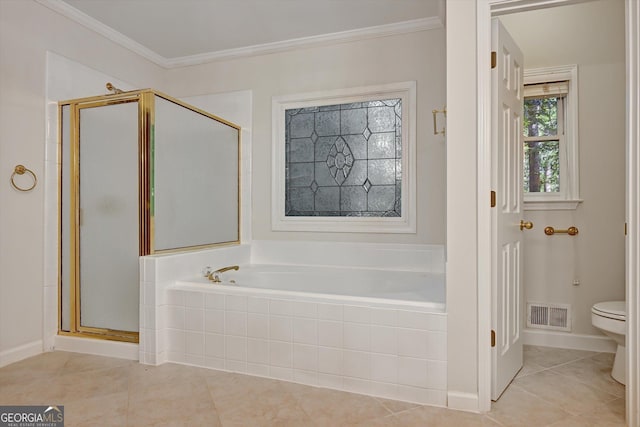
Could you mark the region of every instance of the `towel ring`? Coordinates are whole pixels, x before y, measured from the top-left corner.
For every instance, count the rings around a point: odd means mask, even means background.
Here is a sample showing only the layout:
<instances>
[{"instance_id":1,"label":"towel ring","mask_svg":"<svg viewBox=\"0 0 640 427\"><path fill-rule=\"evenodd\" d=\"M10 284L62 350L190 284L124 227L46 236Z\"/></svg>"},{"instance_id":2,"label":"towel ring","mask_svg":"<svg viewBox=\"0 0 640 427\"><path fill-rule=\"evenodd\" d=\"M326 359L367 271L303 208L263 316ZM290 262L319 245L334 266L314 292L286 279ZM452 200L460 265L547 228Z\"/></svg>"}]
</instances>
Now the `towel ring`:
<instances>
[{"instance_id":1,"label":"towel ring","mask_svg":"<svg viewBox=\"0 0 640 427\"><path fill-rule=\"evenodd\" d=\"M10 179L11 184L15 189L19 191L26 192L32 190L36 186L38 181L36 176L34 172L22 165L16 165ZM30 187L26 188L22 188L17 185L14 180L16 174L21 175L25 174L25 172L29 173L33 179L33 183Z\"/></svg>"}]
</instances>

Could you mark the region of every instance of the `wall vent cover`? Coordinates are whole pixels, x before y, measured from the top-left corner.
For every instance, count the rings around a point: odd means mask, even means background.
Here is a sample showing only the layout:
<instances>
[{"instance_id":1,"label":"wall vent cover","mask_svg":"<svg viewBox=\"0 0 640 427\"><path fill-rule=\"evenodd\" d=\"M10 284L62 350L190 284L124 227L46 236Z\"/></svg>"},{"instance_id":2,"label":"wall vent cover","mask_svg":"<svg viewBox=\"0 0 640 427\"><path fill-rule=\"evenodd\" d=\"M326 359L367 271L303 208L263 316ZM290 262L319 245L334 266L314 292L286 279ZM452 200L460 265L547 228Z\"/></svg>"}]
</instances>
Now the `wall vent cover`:
<instances>
[{"instance_id":1,"label":"wall vent cover","mask_svg":"<svg viewBox=\"0 0 640 427\"><path fill-rule=\"evenodd\" d=\"M571 306L566 304L532 303L527 303L527 328L547 329L565 331L571 331Z\"/></svg>"}]
</instances>

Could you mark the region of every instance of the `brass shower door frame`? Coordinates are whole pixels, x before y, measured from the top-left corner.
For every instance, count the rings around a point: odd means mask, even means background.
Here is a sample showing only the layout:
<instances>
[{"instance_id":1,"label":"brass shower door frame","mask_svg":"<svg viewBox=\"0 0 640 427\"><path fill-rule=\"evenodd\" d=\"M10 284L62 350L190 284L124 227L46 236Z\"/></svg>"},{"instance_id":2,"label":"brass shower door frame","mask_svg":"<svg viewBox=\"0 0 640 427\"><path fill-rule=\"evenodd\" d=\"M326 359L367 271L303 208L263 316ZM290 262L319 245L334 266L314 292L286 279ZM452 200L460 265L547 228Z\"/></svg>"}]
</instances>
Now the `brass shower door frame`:
<instances>
[{"instance_id":1,"label":"brass shower door frame","mask_svg":"<svg viewBox=\"0 0 640 427\"><path fill-rule=\"evenodd\" d=\"M59 266L58 274L59 292L59 320L58 335L85 337L135 343L139 343L139 332L85 326L81 326L80 247L80 138L79 132L80 124L80 110L90 108L95 108L134 102L138 104L138 165L139 255L148 255L148 223L148 196L150 192L148 181L148 149L150 129L152 122L148 91L142 90L109 95L62 101L58 103L59 131L58 158L62 159L62 111L64 106L69 106L70 156L70 187L68 188L70 200L69 219L69 255L67 268L69 269L69 288L70 308L68 313L63 314L70 316L69 331L63 329L62 276L63 263L62 244L62 228L63 224L62 209L62 167L65 163L61 160L58 172L59 192Z\"/></svg>"},{"instance_id":2,"label":"brass shower door frame","mask_svg":"<svg viewBox=\"0 0 640 427\"><path fill-rule=\"evenodd\" d=\"M153 158L155 149L152 145L148 146L148 177L147 182L149 185L147 202L148 215L146 219L148 242L148 254L166 254L218 247L236 245L240 244L241 228L241 195L242 191L241 184L242 147L241 132L241 127L234 123L158 91L147 89L142 92L149 93L147 103L149 106L149 120L150 125L148 130L149 134L148 140L151 141L155 138L155 96L185 108L195 113L206 117L235 129L238 131L237 150L238 155L237 164L237 186L238 190L237 195L237 220L236 240L214 243L164 249L157 249L155 243L155 216L153 195L150 189L154 188L154 163Z\"/></svg>"},{"instance_id":3,"label":"brass shower door frame","mask_svg":"<svg viewBox=\"0 0 640 427\"><path fill-rule=\"evenodd\" d=\"M105 328L81 326L80 281L80 204L80 159L79 155L80 143L79 127L80 111L86 108L94 108L133 102L138 102L138 184L139 256L180 252L184 251L239 244L241 232L241 128L233 123L150 88L112 94L62 101L58 102L58 159L60 159L58 170L58 267L58 335L85 337L135 343L139 343L139 332L117 330ZM155 96L159 97L238 130L238 186L237 239L232 241L161 250L156 250L154 244L154 218L152 194L153 182L153 143L155 123ZM70 154L70 185L68 189L70 197L69 228L70 253L67 267L69 271L70 317L69 330L63 330L63 306L62 291L63 281L62 272L64 260L62 250L63 233L62 178L63 110L64 106L69 106Z\"/></svg>"}]
</instances>

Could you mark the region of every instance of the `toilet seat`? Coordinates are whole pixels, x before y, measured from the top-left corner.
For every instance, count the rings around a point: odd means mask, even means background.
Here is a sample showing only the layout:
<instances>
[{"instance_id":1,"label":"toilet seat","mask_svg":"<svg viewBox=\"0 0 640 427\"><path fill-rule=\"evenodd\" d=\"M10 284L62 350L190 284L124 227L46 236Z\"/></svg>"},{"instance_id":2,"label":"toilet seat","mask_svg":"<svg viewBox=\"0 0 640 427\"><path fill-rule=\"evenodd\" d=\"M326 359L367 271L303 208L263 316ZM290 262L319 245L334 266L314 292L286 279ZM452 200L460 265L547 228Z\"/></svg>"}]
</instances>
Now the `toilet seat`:
<instances>
[{"instance_id":1,"label":"toilet seat","mask_svg":"<svg viewBox=\"0 0 640 427\"><path fill-rule=\"evenodd\" d=\"M605 317L610 319L622 321L626 321L626 307L624 301L608 301L594 304L592 308L592 313L599 316Z\"/></svg>"}]
</instances>

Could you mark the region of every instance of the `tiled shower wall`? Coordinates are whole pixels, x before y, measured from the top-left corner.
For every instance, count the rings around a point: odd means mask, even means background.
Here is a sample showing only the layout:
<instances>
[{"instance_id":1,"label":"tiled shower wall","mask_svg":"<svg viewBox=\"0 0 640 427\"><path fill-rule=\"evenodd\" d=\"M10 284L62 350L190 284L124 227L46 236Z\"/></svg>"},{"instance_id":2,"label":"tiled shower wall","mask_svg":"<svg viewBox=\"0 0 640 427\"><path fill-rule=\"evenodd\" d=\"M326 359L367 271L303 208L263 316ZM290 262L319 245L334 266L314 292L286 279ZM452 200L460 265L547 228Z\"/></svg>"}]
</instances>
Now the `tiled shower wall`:
<instances>
[{"instance_id":1,"label":"tiled shower wall","mask_svg":"<svg viewBox=\"0 0 640 427\"><path fill-rule=\"evenodd\" d=\"M285 208L286 216L369 216L378 217L387 216L396 217L401 215L402 104L400 98L286 110L285 118L286 158L286 195Z\"/></svg>"}]
</instances>

